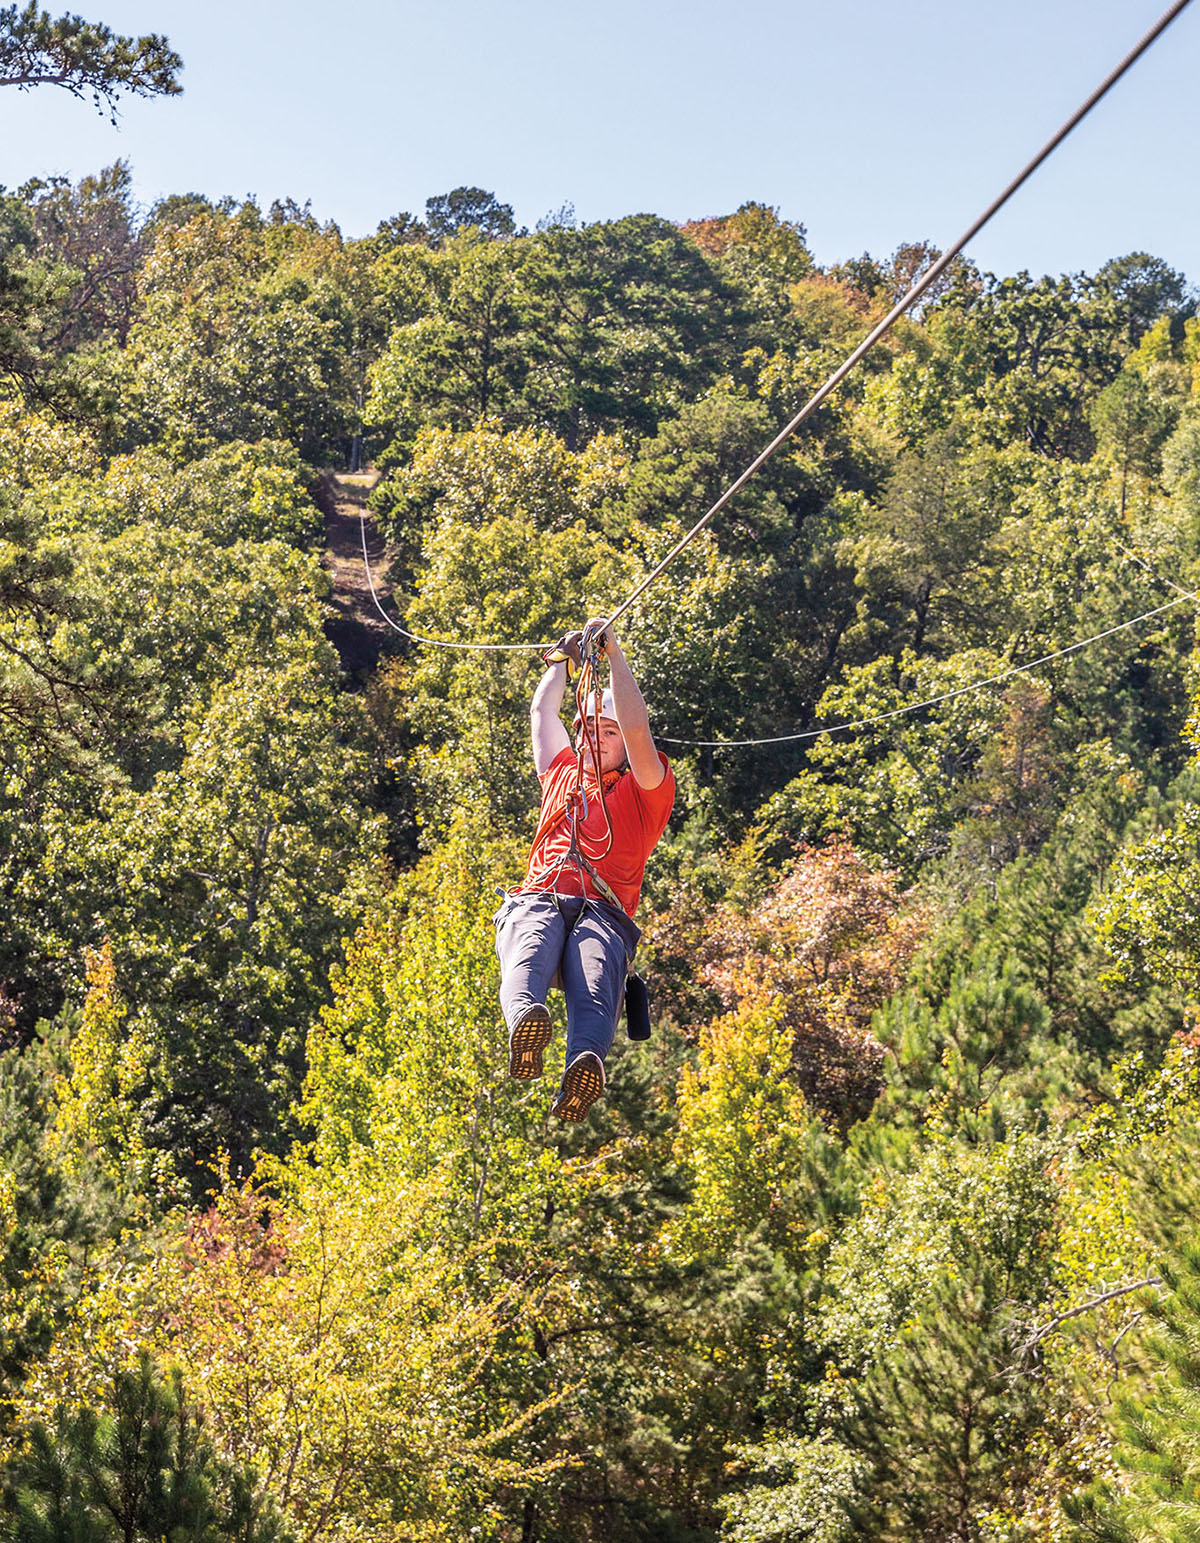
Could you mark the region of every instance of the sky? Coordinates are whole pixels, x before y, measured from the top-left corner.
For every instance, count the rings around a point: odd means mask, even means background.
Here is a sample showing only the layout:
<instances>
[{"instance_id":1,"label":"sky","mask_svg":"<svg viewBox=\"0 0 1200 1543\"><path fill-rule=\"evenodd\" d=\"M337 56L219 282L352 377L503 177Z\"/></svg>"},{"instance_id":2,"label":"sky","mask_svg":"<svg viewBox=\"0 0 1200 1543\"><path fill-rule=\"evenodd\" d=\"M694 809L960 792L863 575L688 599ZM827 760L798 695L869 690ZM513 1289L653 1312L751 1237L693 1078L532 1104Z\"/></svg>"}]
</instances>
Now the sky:
<instances>
[{"instance_id":1,"label":"sky","mask_svg":"<svg viewBox=\"0 0 1200 1543\"><path fill-rule=\"evenodd\" d=\"M0 92L0 183L12 188L37 175L81 176L124 157L143 206L168 193L294 198L353 237L458 185L482 186L510 204L525 227L570 204L582 222L650 211L676 221L731 212L751 198L802 224L822 265L867 252L885 258L904 240L951 244L1166 8L1167 0L800 0L603 0L346 0L318 5L314 0L72 0L69 7L122 33L164 32L184 60L182 98L124 101L118 127L58 88ZM1002 274L1088 271L1132 250L1159 256L1200 285L1200 0L1195 2L967 251L985 269Z\"/></svg>"}]
</instances>

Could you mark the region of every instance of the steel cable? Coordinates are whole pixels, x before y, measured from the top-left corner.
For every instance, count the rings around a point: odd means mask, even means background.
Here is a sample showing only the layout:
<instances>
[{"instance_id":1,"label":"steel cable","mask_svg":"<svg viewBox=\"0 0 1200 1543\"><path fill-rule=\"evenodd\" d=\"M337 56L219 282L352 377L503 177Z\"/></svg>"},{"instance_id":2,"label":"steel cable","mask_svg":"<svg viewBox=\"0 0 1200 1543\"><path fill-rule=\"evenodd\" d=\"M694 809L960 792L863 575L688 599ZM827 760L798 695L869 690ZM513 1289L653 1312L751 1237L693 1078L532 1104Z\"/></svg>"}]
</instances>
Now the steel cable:
<instances>
[{"instance_id":1,"label":"steel cable","mask_svg":"<svg viewBox=\"0 0 1200 1543\"><path fill-rule=\"evenodd\" d=\"M967 229L916 282L750 464L603 623L610 626L633 605L648 588L815 411L905 312L916 302L977 235L1192 1L1176 0L977 219ZM1177 600L1034 661L922 702L854 722L764 739L699 741L657 736L667 743L706 748L744 747L802 740L847 729L870 726L1006 680L1132 627L1197 596L1195 592L1182 592ZM375 588L367 549L365 511L360 510L363 557L373 603L387 625L405 638L424 645L465 651L502 652L544 652L549 643L494 644L433 639L403 628L384 611Z\"/></svg>"},{"instance_id":2,"label":"steel cable","mask_svg":"<svg viewBox=\"0 0 1200 1543\"><path fill-rule=\"evenodd\" d=\"M502 651L543 652L552 646L548 643L493 644L469 642L457 642L435 639L414 633L396 623L385 611L378 597L371 568L367 544L365 506L360 508L360 530L364 565L372 599L376 610L388 626L409 640L431 646L452 649L456 651Z\"/></svg>"},{"instance_id":3,"label":"steel cable","mask_svg":"<svg viewBox=\"0 0 1200 1543\"><path fill-rule=\"evenodd\" d=\"M1177 0L978 218L967 229L916 282L894 307L812 396L777 435L607 619L609 623L615 622L810 416L822 404L860 360L881 339L1018 190L1187 6L1191 0Z\"/></svg>"},{"instance_id":4,"label":"steel cable","mask_svg":"<svg viewBox=\"0 0 1200 1543\"><path fill-rule=\"evenodd\" d=\"M1200 596L1200 592L1181 591L1180 596L1136 617L1115 625L1089 637L1021 665L915 703L864 718L785 735L754 739L709 741L682 739L656 733L655 738L665 743L701 748L731 748L770 745L811 739L846 730L855 730L898 718L1030 672L1048 663L1079 651L1095 643L1136 626Z\"/></svg>"}]
</instances>

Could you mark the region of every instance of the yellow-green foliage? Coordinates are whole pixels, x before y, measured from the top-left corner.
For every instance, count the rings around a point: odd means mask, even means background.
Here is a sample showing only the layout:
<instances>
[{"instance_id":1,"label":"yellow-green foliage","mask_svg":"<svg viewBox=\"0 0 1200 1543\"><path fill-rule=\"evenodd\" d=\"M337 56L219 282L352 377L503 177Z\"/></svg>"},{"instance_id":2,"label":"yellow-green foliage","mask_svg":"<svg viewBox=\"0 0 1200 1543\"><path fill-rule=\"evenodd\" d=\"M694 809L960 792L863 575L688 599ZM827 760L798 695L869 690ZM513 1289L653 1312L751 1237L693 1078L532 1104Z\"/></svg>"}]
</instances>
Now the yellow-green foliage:
<instances>
[{"instance_id":1,"label":"yellow-green foliage","mask_svg":"<svg viewBox=\"0 0 1200 1543\"><path fill-rule=\"evenodd\" d=\"M1064 1171L1056 1249L1057 1274L1064 1303L1087 1298L1097 1283L1117 1279L1130 1272L1136 1273L1144 1263L1144 1247L1138 1230L1135 1199L1129 1175L1114 1169L1110 1160L1077 1165Z\"/></svg>"},{"instance_id":2,"label":"yellow-green foliage","mask_svg":"<svg viewBox=\"0 0 1200 1543\"><path fill-rule=\"evenodd\" d=\"M92 475L97 471L98 455L94 434L83 428L65 423L49 415L30 411L16 400L0 400L0 484L23 488L50 482L69 474Z\"/></svg>"},{"instance_id":3,"label":"yellow-green foliage","mask_svg":"<svg viewBox=\"0 0 1200 1543\"><path fill-rule=\"evenodd\" d=\"M239 1184L222 1175L211 1207L176 1234L168 1250L136 1267L117 1248L97 1262L71 1320L22 1392L20 1420L47 1419L62 1396L103 1411L115 1371L132 1367L144 1351L181 1366L184 1386L205 1410L208 1433L222 1454L259 1474L302 1537L356 1543L387 1536L399 1543L450 1543L493 1515L495 1492L519 1473L527 1482L544 1472L536 1459L496 1455L521 1451L521 1432L543 1409L535 1400L526 1410L488 1406L482 1378L506 1319L518 1308L524 1287L518 1282L483 1294L469 1284L475 1259L467 1252L439 1244L427 1214L438 1207L438 1179L420 1185L355 1164L319 1174L303 1159Z\"/></svg>"},{"instance_id":4,"label":"yellow-green foliage","mask_svg":"<svg viewBox=\"0 0 1200 1543\"><path fill-rule=\"evenodd\" d=\"M79 1154L86 1148L94 1148L116 1172L146 1158L144 1133L135 1095L147 1074L153 1052L144 1030L127 1022L127 1008L117 985L111 945L107 940L99 950L85 949L87 989L80 1026L70 1045L71 1072L57 1082L57 1128L62 1143Z\"/></svg>"},{"instance_id":5,"label":"yellow-green foliage","mask_svg":"<svg viewBox=\"0 0 1200 1543\"><path fill-rule=\"evenodd\" d=\"M490 1430L478 1381L512 1301L503 1296L480 1302L464 1284L472 1261L437 1243L424 1215L437 1198L437 1183L415 1186L397 1174L386 1178L356 1165L315 1175L298 1165L282 1177L287 1196L277 1207L248 1187L226 1186L210 1214L195 1227L176 1285L175 1323L191 1384L209 1411L226 1450L265 1473L274 1493L306 1537L410 1539L456 1538L473 1503L486 1515L482 1490L521 1467L495 1458L493 1448L523 1422L515 1409Z\"/></svg>"},{"instance_id":6,"label":"yellow-green foliage","mask_svg":"<svg viewBox=\"0 0 1200 1543\"><path fill-rule=\"evenodd\" d=\"M1182 803L1171 827L1153 832L1149 837L1129 841L1118 854L1106 890L1090 910L1090 918L1111 960L1109 976L1114 982L1161 983L1195 1001L1200 991L1200 805L1190 800ZM1200 751L1200 655L1192 654L1190 713L1183 732L1194 751ZM1200 754L1193 754L1192 768L1200 767Z\"/></svg>"},{"instance_id":7,"label":"yellow-green foliage","mask_svg":"<svg viewBox=\"0 0 1200 1543\"><path fill-rule=\"evenodd\" d=\"M487 1077L502 1038L496 1000L498 975L488 917L497 902L493 884L503 871L498 865L469 865L443 850L399 882L391 897L371 913L349 947L345 965L334 973L334 1000L310 1036L304 1114L317 1131L315 1154L323 1164L343 1160L356 1145L374 1148L416 1178L458 1148L479 1081Z\"/></svg>"},{"instance_id":8,"label":"yellow-green foliage","mask_svg":"<svg viewBox=\"0 0 1200 1543\"><path fill-rule=\"evenodd\" d=\"M845 1365L855 1366L886 1350L891 1340L926 1304L939 1281L967 1280L981 1266L1002 1272L1012 1302L1023 1306L1046 1299L1051 1289L1052 1249L1061 1181L1052 1144L1028 1134L968 1153L949 1136L933 1134L908 1173L878 1170L862 1188L859 1214L848 1224L833 1248L826 1276L827 1297L822 1309L823 1338Z\"/></svg>"},{"instance_id":9,"label":"yellow-green foliage","mask_svg":"<svg viewBox=\"0 0 1200 1543\"><path fill-rule=\"evenodd\" d=\"M498 974L491 917L498 903L496 881L519 878L520 857L513 846L471 852L451 843L423 861L369 917L350 945L345 966L335 973L333 1002L310 1035L303 1115L315 1132L315 1160L330 1169L365 1151L381 1169L420 1182L442 1167L458 1176L446 1198L462 1228L525 1235L562 1181L559 1157L546 1145L548 1089L561 1068L562 1038L548 1051L546 1081L526 1086L508 1081L505 1031L497 1002Z\"/></svg>"},{"instance_id":10,"label":"yellow-green foliage","mask_svg":"<svg viewBox=\"0 0 1200 1543\"><path fill-rule=\"evenodd\" d=\"M18 1226L16 1207L16 1183L13 1174L0 1169L0 1258L4 1258ZM18 1295L5 1283L0 1288L0 1333L5 1344L10 1343L23 1317Z\"/></svg>"},{"instance_id":11,"label":"yellow-green foliage","mask_svg":"<svg viewBox=\"0 0 1200 1543\"><path fill-rule=\"evenodd\" d=\"M684 1067L679 1090L676 1153L692 1179L691 1201L678 1229L676 1245L685 1255L724 1251L736 1234L765 1222L776 1241L797 1252L823 1241L811 1202L810 1171L814 1146L821 1146L820 1127L789 1074L795 1032L783 1022L785 1004L765 991L702 1029L697 1065Z\"/></svg>"},{"instance_id":12,"label":"yellow-green foliage","mask_svg":"<svg viewBox=\"0 0 1200 1543\"><path fill-rule=\"evenodd\" d=\"M617 498L627 483L629 457L618 435L597 434L580 452L571 452L557 434L529 427L506 432L494 419L463 433L437 428L423 429L415 445L412 461L388 488L395 508L431 508L440 522L477 528L502 514L546 531L562 529L580 517L595 516L606 502Z\"/></svg>"}]
</instances>

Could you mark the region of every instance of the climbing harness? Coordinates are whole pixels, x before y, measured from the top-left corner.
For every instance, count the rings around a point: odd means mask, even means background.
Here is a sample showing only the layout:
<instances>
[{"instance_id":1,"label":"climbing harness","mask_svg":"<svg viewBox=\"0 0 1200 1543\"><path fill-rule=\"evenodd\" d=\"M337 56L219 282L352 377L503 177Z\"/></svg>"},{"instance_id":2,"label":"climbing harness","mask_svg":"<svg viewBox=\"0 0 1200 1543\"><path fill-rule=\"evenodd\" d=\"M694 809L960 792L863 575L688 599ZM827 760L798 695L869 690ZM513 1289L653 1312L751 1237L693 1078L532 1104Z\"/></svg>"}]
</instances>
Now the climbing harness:
<instances>
[{"instance_id":1,"label":"climbing harness","mask_svg":"<svg viewBox=\"0 0 1200 1543\"><path fill-rule=\"evenodd\" d=\"M600 764L600 723L602 699L598 676L599 657L603 646L603 633L594 634L591 641L585 631L581 649L584 661L578 673L576 708L579 731L574 778L564 808L569 824L569 849L554 865L560 872L572 864L579 875L580 891L586 906L588 878L597 896L625 915L623 903L595 865L612 849L613 829L607 806L607 796L624 774L624 768L604 774ZM651 1037L649 998L644 979L631 969L632 960L627 957L625 982L623 990L627 1038L642 1043ZM604 835L591 852L585 851L578 820L587 818L588 811L584 769L585 749L590 750L598 797L604 817ZM551 890L557 897L557 884Z\"/></svg>"},{"instance_id":2,"label":"climbing harness","mask_svg":"<svg viewBox=\"0 0 1200 1543\"><path fill-rule=\"evenodd\" d=\"M589 879L596 894L619 910L624 909L616 893L599 872L596 865L612 851L613 829L607 806L607 796L623 774L619 769L605 774L601 769L600 727L602 696L598 671L605 637L602 630L592 629L583 633L580 644L581 665L576 674L576 719L579 724L574 774L562 808L551 817L552 824L565 816L568 823L568 848L550 867L536 877L541 888L547 878L555 879L550 891L557 895L558 876L570 866L578 872L581 894L586 900ZM589 754L594 774L595 792L603 817L603 833L598 839L586 838L579 824L589 816L585 764ZM546 658L566 662L570 673L573 661L554 646L547 653Z\"/></svg>"}]
</instances>

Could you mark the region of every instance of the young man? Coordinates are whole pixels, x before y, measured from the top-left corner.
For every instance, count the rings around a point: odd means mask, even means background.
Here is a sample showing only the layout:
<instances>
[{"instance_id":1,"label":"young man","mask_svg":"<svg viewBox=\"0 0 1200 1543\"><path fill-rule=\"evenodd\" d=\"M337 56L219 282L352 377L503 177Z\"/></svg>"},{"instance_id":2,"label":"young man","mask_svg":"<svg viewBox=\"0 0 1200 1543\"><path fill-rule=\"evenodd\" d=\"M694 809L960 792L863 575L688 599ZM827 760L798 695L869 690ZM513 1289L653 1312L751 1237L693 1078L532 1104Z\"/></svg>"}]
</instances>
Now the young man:
<instances>
[{"instance_id":1,"label":"young man","mask_svg":"<svg viewBox=\"0 0 1200 1543\"><path fill-rule=\"evenodd\" d=\"M552 1028L545 1000L552 984L563 987L567 1008L566 1071L552 1111L563 1120L581 1121L605 1086L604 1062L612 1043L628 970L640 935L634 921L646 860L666 826L676 788L670 764L654 745L643 697L609 625L602 645L610 666L611 688L603 693L599 726L599 767L590 745L596 728L590 701L588 726L576 720L574 749L559 714L568 675L567 655L579 660L580 633L570 634L547 657L550 662L530 705L533 760L542 788L539 820L523 884L508 893L495 918L502 977L500 995L509 1035L511 1077L525 1080L540 1076ZM583 746L583 798L576 801L576 843L572 847L570 807L577 777L577 750Z\"/></svg>"}]
</instances>

